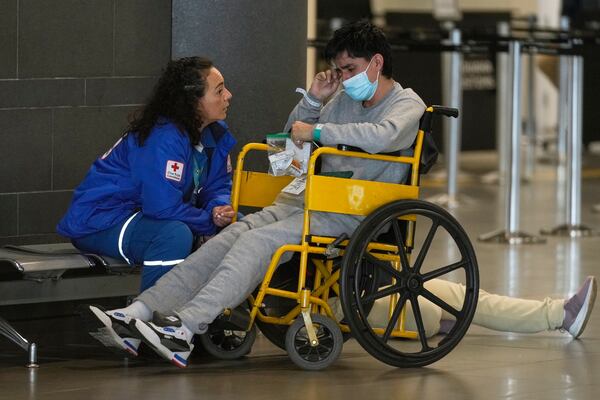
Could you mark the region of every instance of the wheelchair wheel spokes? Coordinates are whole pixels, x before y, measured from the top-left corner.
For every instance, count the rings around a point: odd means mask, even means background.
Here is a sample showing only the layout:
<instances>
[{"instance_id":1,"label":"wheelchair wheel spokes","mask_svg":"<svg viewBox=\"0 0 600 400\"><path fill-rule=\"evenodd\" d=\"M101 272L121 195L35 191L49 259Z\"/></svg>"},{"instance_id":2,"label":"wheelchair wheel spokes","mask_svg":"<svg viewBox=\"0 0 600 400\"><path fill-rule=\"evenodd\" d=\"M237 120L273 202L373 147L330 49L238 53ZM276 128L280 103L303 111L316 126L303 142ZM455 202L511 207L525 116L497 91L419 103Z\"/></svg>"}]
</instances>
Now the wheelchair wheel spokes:
<instances>
[{"instance_id":1,"label":"wheelchair wheel spokes","mask_svg":"<svg viewBox=\"0 0 600 400\"><path fill-rule=\"evenodd\" d=\"M419 273L424 260L431 246L431 244L439 226L439 222L436 218L436 220L432 220L432 224L428 232L427 236L414 264L413 268L415 273Z\"/></svg>"},{"instance_id":2,"label":"wheelchair wheel spokes","mask_svg":"<svg viewBox=\"0 0 600 400\"><path fill-rule=\"evenodd\" d=\"M396 326L402 310L405 305L407 300L409 296L408 292L405 292L400 298L398 302L395 306L392 316L389 321L385 331L382 338L383 342L385 343L388 341L393 330Z\"/></svg>"},{"instance_id":3,"label":"wheelchair wheel spokes","mask_svg":"<svg viewBox=\"0 0 600 400\"><path fill-rule=\"evenodd\" d=\"M370 304L377 300L391 295L400 292L400 286L401 285L397 284L390 287L387 287L381 290L377 291L373 293L370 293L360 298L360 302L363 306L367 304Z\"/></svg>"},{"instance_id":4,"label":"wheelchair wheel spokes","mask_svg":"<svg viewBox=\"0 0 600 400\"><path fill-rule=\"evenodd\" d=\"M321 362L326 359L331 353L334 347L334 341L330 332L324 330L320 325L317 332L317 337L319 340L319 345L314 347L310 345L308 335L305 328L296 336L295 343L298 353L311 362Z\"/></svg>"},{"instance_id":5,"label":"wheelchair wheel spokes","mask_svg":"<svg viewBox=\"0 0 600 400\"><path fill-rule=\"evenodd\" d=\"M464 260L459 261L444 267L438 268L430 272L426 273L422 275L424 281L428 281L432 279L442 277L454 271L462 268L466 268L468 262Z\"/></svg>"},{"instance_id":6,"label":"wheelchair wheel spokes","mask_svg":"<svg viewBox=\"0 0 600 400\"><path fill-rule=\"evenodd\" d=\"M446 211L435 205L420 200L404 200L391 203L376 210L364 220L355 232L348 245L344 256L340 281L342 308L353 335L368 352L383 362L400 367L414 367L427 365L440 359L450 352L464 336L471 322L476 306L479 281L476 258L468 237L455 219ZM463 284L465 288L465 297L460 304L450 304L450 300L425 287L435 287L442 282L434 278L441 278ZM366 264L372 268L372 274L379 277L378 282L370 285L358 281ZM447 333L436 334L439 328L441 315L454 320L454 325ZM399 247L397 252L385 251L372 242L383 242ZM416 259L410 260L411 253L416 254Z\"/></svg>"},{"instance_id":7,"label":"wheelchair wheel spokes","mask_svg":"<svg viewBox=\"0 0 600 400\"><path fill-rule=\"evenodd\" d=\"M405 244L405 234L402 233L402 229L400 225L400 221L396 218L391 218L390 222L394 235L395 239L396 239L394 244L398 247L398 252L400 256L401 265L403 269L411 269L410 265L404 244ZM377 238L373 237L372 239L374 240Z\"/></svg>"},{"instance_id":8,"label":"wheelchair wheel spokes","mask_svg":"<svg viewBox=\"0 0 600 400\"><path fill-rule=\"evenodd\" d=\"M320 314L312 314L311 317L318 342L315 346L311 345L307 330L302 316L299 316L294 323L290 326L286 335L286 349L291 360L300 367L307 370L320 370L326 368L337 360L341 352L343 344L343 336L336 322Z\"/></svg>"},{"instance_id":9,"label":"wheelchair wheel spokes","mask_svg":"<svg viewBox=\"0 0 600 400\"><path fill-rule=\"evenodd\" d=\"M381 260L375 257L371 254L367 252L364 257L368 263L375 264L372 266L381 268L382 270L393 278L399 279L403 278L400 272L391 266L389 262Z\"/></svg>"},{"instance_id":10,"label":"wheelchair wheel spokes","mask_svg":"<svg viewBox=\"0 0 600 400\"><path fill-rule=\"evenodd\" d=\"M420 352L425 352L433 349L429 346L421 312L420 309L418 300L417 295L411 294L410 296L411 300L411 304L415 321L417 326L417 333L422 347Z\"/></svg>"},{"instance_id":11,"label":"wheelchair wheel spokes","mask_svg":"<svg viewBox=\"0 0 600 400\"><path fill-rule=\"evenodd\" d=\"M450 305L426 289L424 287L421 293L422 296L453 316L458 320L461 316L461 312Z\"/></svg>"}]
</instances>

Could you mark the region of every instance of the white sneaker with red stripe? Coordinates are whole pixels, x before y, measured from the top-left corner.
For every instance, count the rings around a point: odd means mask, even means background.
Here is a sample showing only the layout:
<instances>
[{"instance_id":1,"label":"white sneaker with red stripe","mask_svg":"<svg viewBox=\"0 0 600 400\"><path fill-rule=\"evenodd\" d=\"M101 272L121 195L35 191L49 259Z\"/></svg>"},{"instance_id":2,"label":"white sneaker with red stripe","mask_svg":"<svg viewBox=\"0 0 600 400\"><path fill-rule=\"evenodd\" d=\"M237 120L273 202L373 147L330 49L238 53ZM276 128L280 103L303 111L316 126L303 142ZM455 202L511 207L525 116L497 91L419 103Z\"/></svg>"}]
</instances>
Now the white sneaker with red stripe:
<instances>
[{"instance_id":1,"label":"white sneaker with red stripe","mask_svg":"<svg viewBox=\"0 0 600 400\"><path fill-rule=\"evenodd\" d=\"M133 356L138 356L138 350L141 340L137 334L130 329L129 324L133 318L116 310L104 310L101 306L93 305L84 306L83 315L86 320L89 327L89 334L106 346L126 351Z\"/></svg>"},{"instance_id":2,"label":"white sneaker with red stripe","mask_svg":"<svg viewBox=\"0 0 600 400\"><path fill-rule=\"evenodd\" d=\"M193 340L193 335L188 329L184 327L180 319L176 316L165 316L155 311L151 322L135 319L131 321L130 326L141 338L143 342L153 349L163 358L171 362L178 367L183 368L187 367L188 363L188 359L194 347Z\"/></svg>"}]
</instances>

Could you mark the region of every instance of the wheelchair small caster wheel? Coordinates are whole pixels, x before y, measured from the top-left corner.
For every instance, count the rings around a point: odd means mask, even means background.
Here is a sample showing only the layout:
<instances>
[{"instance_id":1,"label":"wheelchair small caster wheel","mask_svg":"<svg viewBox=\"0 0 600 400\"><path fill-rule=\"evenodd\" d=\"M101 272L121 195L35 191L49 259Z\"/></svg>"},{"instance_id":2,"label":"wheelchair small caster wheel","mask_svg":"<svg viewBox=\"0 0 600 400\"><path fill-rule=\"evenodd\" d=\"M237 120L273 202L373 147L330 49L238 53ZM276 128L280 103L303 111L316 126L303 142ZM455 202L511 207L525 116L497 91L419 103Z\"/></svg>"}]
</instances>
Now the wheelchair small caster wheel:
<instances>
[{"instance_id":1,"label":"wheelchair small caster wheel","mask_svg":"<svg viewBox=\"0 0 600 400\"><path fill-rule=\"evenodd\" d=\"M336 322L329 318L319 314L310 314L318 341L317 345L311 345L305 325L304 319L300 315L288 329L285 342L287 351L289 356L294 363L301 368L307 370L321 370L326 368L336 361L342 350L344 340L340 329Z\"/></svg>"},{"instance_id":2,"label":"wheelchair small caster wheel","mask_svg":"<svg viewBox=\"0 0 600 400\"><path fill-rule=\"evenodd\" d=\"M208 353L216 358L224 360L233 360L238 359L250 353L252 347L255 341L257 333L255 324L250 331L242 331L218 329L213 330L199 336L201 344Z\"/></svg>"}]
</instances>

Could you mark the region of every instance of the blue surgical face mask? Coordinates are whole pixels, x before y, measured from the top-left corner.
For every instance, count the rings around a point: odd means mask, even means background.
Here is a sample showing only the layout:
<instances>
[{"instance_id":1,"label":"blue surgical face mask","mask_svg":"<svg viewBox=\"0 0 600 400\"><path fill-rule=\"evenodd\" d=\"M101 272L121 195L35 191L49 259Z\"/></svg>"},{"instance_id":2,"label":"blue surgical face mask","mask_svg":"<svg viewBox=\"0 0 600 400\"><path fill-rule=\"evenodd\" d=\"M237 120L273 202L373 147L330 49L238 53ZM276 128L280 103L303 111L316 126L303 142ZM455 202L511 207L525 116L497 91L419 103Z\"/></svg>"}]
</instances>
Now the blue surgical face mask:
<instances>
[{"instance_id":1,"label":"blue surgical face mask","mask_svg":"<svg viewBox=\"0 0 600 400\"><path fill-rule=\"evenodd\" d=\"M342 82L346 93L355 101L367 101L373 98L378 86L379 70L375 82L370 82L367 73L373 59L372 58L366 69L360 73Z\"/></svg>"}]
</instances>

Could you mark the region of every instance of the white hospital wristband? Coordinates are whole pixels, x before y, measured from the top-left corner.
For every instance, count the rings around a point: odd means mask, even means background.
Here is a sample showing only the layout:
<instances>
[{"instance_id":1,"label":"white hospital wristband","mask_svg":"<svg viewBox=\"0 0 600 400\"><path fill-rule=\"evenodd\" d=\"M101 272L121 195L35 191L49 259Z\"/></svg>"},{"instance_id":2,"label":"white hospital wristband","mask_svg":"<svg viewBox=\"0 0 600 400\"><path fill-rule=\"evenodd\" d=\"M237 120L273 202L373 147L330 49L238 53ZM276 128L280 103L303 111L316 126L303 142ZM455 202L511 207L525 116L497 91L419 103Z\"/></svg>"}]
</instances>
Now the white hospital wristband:
<instances>
[{"instance_id":1,"label":"white hospital wristband","mask_svg":"<svg viewBox=\"0 0 600 400\"><path fill-rule=\"evenodd\" d=\"M316 107L321 107L322 105L322 103L316 101L311 98L306 90L302 88L296 88L295 92L299 93L303 94L303 95L305 99L311 106Z\"/></svg>"}]
</instances>

